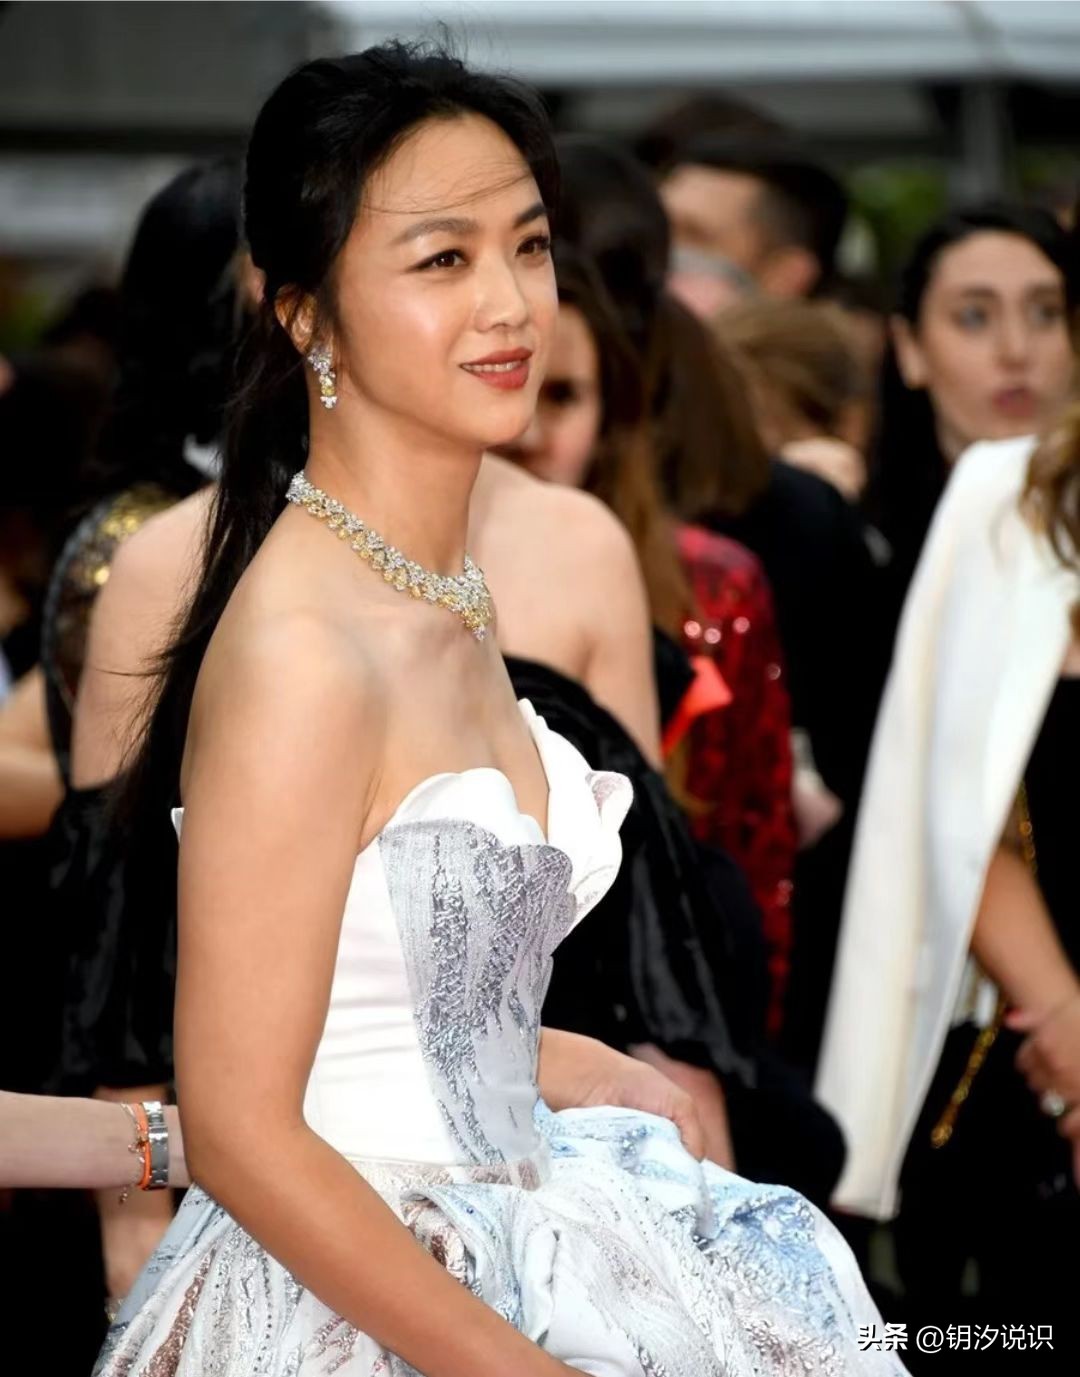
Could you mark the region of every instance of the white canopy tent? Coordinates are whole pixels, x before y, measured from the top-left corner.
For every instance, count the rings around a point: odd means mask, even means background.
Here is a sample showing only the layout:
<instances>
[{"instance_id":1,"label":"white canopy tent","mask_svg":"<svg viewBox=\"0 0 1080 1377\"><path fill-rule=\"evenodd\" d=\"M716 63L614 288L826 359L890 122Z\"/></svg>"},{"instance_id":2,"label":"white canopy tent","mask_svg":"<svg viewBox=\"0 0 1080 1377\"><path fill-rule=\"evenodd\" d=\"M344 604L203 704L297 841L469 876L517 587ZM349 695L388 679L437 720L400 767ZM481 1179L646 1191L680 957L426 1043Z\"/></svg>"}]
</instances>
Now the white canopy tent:
<instances>
[{"instance_id":1,"label":"white canopy tent","mask_svg":"<svg viewBox=\"0 0 1080 1377\"><path fill-rule=\"evenodd\" d=\"M356 49L391 36L433 35L444 25L474 63L509 70L573 101L575 124L628 130L639 128L678 91L724 89L740 95L815 140L860 147L934 148L946 133L929 88L951 86L960 92L948 115L954 189L961 196L993 195L1008 188L1009 121L1001 93L1013 82L1080 88L1080 4L1075 0L422 0L321 0L344 48Z\"/></svg>"},{"instance_id":2,"label":"white canopy tent","mask_svg":"<svg viewBox=\"0 0 1080 1377\"><path fill-rule=\"evenodd\" d=\"M771 81L904 79L1076 81L1080 76L1080 3L1070 0L680 0L407 0L323 0L354 48L394 35L429 32L440 23L468 36L471 59L510 68L538 84L552 86L642 83L690 85Z\"/></svg>"}]
</instances>

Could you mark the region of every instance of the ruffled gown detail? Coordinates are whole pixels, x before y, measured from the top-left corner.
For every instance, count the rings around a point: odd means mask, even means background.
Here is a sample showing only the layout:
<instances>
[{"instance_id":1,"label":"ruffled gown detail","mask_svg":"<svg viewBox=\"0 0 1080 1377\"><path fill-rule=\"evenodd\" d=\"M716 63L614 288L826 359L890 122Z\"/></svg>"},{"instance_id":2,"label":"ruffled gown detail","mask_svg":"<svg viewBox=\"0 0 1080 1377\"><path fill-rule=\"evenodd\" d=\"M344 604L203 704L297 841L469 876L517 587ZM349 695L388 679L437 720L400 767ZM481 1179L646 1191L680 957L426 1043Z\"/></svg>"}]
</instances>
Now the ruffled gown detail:
<instances>
[{"instance_id":1,"label":"ruffled gown detail","mask_svg":"<svg viewBox=\"0 0 1080 1377\"><path fill-rule=\"evenodd\" d=\"M758 1186L687 1153L672 1123L634 1110L595 1108L549 1112L536 1089L540 1012L554 948L607 890L620 864L618 829L630 801L624 777L597 771L522 702L549 784L548 834L518 809L507 777L487 768L430 777L408 795L378 838L359 855L345 909L327 1020L304 1100L308 1124L345 1156L452 1275L555 1357L592 1377L880 1377L905 1371L894 1354L859 1347L859 1327L882 1324L849 1251L833 1226L805 1199L782 1187ZM415 1377L414 1369L323 1305L201 1190L194 1187L112 1326L95 1377Z\"/></svg>"}]
</instances>

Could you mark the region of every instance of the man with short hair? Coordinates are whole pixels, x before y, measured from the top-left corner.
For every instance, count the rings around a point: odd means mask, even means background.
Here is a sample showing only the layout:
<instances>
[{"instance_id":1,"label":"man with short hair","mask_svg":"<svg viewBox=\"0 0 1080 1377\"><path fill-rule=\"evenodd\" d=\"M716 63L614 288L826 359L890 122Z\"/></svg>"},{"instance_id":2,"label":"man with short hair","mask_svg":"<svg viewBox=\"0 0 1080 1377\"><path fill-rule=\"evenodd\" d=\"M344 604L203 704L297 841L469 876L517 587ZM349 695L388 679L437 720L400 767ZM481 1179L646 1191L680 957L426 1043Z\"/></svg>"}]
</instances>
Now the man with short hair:
<instances>
[{"instance_id":1,"label":"man with short hair","mask_svg":"<svg viewBox=\"0 0 1080 1377\"><path fill-rule=\"evenodd\" d=\"M729 301L752 290L779 298L806 297L819 291L831 276L847 213L847 197L837 178L807 157L797 144L781 137L712 134L691 138L677 156L659 188L671 222L674 245L670 286L689 308L708 319Z\"/></svg>"}]
</instances>

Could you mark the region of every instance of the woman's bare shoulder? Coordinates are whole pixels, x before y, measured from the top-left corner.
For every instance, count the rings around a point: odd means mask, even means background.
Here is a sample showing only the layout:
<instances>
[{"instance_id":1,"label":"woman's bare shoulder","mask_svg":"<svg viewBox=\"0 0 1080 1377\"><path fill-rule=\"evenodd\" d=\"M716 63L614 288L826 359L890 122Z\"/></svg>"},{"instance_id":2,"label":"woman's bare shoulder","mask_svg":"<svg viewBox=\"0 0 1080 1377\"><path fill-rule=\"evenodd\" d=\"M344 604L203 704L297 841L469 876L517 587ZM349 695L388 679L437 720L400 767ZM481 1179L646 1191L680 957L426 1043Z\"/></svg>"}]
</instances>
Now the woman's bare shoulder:
<instances>
[{"instance_id":1,"label":"woman's bare shoulder","mask_svg":"<svg viewBox=\"0 0 1080 1377\"><path fill-rule=\"evenodd\" d=\"M210 642L197 681L190 720L189 747L256 782L323 778L328 782L351 775L355 785L365 794L379 772L390 695L383 666L370 648L349 632L342 619L312 598L278 602L267 599L258 585L243 589L226 610Z\"/></svg>"},{"instance_id":2,"label":"woman's bare shoulder","mask_svg":"<svg viewBox=\"0 0 1080 1377\"><path fill-rule=\"evenodd\" d=\"M510 461L486 455L482 465L480 496L488 508L490 519L500 520L509 515L515 522L523 537L548 550L551 557L578 567L597 566L607 571L615 560L616 572L636 565L636 558L630 536L621 522L600 498L581 490L544 481L529 474Z\"/></svg>"}]
</instances>

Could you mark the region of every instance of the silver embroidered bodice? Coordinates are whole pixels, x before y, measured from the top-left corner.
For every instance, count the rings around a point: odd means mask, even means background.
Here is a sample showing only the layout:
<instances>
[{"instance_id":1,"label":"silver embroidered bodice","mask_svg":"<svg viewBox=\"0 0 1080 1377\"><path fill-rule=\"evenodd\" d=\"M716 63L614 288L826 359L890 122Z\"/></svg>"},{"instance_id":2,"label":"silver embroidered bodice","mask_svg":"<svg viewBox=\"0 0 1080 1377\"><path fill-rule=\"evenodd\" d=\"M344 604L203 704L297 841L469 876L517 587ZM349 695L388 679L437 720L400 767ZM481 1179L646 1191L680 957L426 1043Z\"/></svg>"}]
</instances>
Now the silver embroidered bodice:
<instances>
[{"instance_id":1,"label":"silver embroidered bodice","mask_svg":"<svg viewBox=\"0 0 1080 1377\"><path fill-rule=\"evenodd\" d=\"M357 858L343 917L328 1013L306 1092L305 1117L314 1130L350 1160L383 1159L449 1164L513 1162L532 1155L539 1145L533 1122L540 1016L554 948L609 887L622 857L617 830L629 805L630 785L621 776L592 771L577 751L522 702L521 710L536 743L549 785L548 838L534 819L519 812L510 781L496 769L481 768L428 777L403 800L382 832Z\"/></svg>"}]
</instances>

